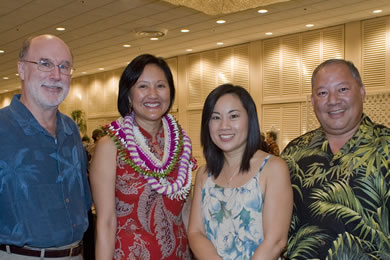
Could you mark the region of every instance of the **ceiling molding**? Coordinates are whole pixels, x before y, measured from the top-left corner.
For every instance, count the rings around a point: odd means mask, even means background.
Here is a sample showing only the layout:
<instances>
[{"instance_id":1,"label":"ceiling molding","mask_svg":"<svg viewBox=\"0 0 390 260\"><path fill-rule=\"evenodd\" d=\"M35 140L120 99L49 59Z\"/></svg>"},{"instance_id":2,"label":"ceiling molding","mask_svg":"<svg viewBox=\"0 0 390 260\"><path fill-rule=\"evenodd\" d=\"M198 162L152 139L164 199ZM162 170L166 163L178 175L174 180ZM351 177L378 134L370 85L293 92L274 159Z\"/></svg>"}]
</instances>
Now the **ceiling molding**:
<instances>
[{"instance_id":1,"label":"ceiling molding","mask_svg":"<svg viewBox=\"0 0 390 260\"><path fill-rule=\"evenodd\" d=\"M184 6L204 13L208 15L221 15L233 13L249 9L261 7L281 2L291 1L289 0L162 0L174 5L179 6Z\"/></svg>"}]
</instances>

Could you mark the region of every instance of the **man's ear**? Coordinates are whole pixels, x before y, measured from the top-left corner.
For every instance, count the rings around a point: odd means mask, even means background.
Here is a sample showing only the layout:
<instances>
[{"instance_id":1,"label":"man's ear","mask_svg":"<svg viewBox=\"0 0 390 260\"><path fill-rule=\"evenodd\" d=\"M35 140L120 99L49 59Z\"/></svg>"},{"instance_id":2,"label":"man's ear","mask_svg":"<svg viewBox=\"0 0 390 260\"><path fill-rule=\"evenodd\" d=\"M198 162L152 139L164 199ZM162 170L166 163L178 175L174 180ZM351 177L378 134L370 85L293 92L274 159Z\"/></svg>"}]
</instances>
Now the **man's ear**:
<instances>
[{"instance_id":1,"label":"man's ear","mask_svg":"<svg viewBox=\"0 0 390 260\"><path fill-rule=\"evenodd\" d=\"M19 76L21 80L24 80L24 63L20 61L18 61L17 64L17 68Z\"/></svg>"},{"instance_id":2,"label":"man's ear","mask_svg":"<svg viewBox=\"0 0 390 260\"><path fill-rule=\"evenodd\" d=\"M360 93L362 97L362 100L364 103L366 95L365 87L363 84L360 88Z\"/></svg>"}]
</instances>

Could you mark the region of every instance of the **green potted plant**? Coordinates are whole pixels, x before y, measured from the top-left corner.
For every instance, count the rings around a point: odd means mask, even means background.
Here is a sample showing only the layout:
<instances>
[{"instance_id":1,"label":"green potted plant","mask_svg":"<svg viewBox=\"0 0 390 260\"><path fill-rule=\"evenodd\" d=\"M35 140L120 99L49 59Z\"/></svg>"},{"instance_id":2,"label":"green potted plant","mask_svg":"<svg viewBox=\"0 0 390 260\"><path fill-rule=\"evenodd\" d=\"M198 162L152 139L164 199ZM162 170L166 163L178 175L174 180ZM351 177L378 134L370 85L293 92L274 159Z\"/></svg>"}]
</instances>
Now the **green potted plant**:
<instances>
[{"instance_id":1,"label":"green potted plant","mask_svg":"<svg viewBox=\"0 0 390 260\"><path fill-rule=\"evenodd\" d=\"M75 110L71 112L71 116L73 120L74 120L78 127L81 134L82 135L84 136L86 134L87 126L85 118L85 113L81 110Z\"/></svg>"}]
</instances>

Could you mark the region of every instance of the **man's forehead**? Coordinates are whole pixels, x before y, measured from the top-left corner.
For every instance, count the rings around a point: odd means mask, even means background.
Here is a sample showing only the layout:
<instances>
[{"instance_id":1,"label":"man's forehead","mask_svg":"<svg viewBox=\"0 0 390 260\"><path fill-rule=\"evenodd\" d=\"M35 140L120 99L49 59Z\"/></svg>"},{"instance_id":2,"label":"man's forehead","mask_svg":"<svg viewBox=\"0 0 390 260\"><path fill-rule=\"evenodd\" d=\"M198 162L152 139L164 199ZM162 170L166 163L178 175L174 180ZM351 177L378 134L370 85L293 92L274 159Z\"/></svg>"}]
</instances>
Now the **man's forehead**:
<instances>
[{"instance_id":1,"label":"man's forehead","mask_svg":"<svg viewBox=\"0 0 390 260\"><path fill-rule=\"evenodd\" d=\"M314 82L318 80L319 78L323 79L324 77L328 79L331 76L345 76L350 75L352 78L352 75L350 71L346 65L345 64L335 63L333 64L329 64L321 68L315 76L314 81Z\"/></svg>"},{"instance_id":2,"label":"man's forehead","mask_svg":"<svg viewBox=\"0 0 390 260\"><path fill-rule=\"evenodd\" d=\"M69 48L63 41L56 37L44 36L39 36L32 39L27 55L30 56L35 56L35 58L49 59L59 61L65 61L72 62L72 56Z\"/></svg>"},{"instance_id":3,"label":"man's forehead","mask_svg":"<svg viewBox=\"0 0 390 260\"><path fill-rule=\"evenodd\" d=\"M351 74L351 71L348 65L344 63L330 63L332 64L328 64L321 69L320 71L326 70L327 71L331 71L336 72L334 71L341 72L348 72L346 73Z\"/></svg>"}]
</instances>

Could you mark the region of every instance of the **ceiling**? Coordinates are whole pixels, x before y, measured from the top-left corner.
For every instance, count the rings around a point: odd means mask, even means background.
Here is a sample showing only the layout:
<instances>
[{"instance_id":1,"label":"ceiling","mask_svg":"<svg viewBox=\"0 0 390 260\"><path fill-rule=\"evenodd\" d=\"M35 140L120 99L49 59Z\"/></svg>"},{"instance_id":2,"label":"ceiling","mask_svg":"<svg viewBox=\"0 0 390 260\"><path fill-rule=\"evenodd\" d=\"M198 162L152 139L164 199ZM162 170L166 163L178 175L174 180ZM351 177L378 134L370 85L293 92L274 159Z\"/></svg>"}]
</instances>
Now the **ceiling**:
<instances>
[{"instance_id":1,"label":"ceiling","mask_svg":"<svg viewBox=\"0 0 390 260\"><path fill-rule=\"evenodd\" d=\"M71 48L75 58L74 65L76 71L73 77L100 72L99 67L106 71L125 66L132 58L142 53L150 53L167 58L173 56L189 54L188 49L192 49L192 53L262 39L336 25L390 14L390 0L292 0L269 5L264 7L269 13L259 15L256 8L234 13L212 16L186 7L173 5L164 1L152 0L0 0L0 49L5 51L0 57L0 93L14 90L19 87L20 81L16 73L16 63L21 42L28 36L49 33L61 37ZM156 41L149 40L141 31L161 31L166 35ZM217 18L226 20L226 24L216 24ZM383 13L375 14L371 12L380 8ZM56 27L65 27L66 31L56 31ZM180 32L182 28L190 29L187 33ZM216 42L224 42L223 46L217 46ZM309 23L315 26L310 28L304 26ZM272 36L265 35L266 32L273 32ZM129 48L122 47L129 43Z\"/></svg>"}]
</instances>

